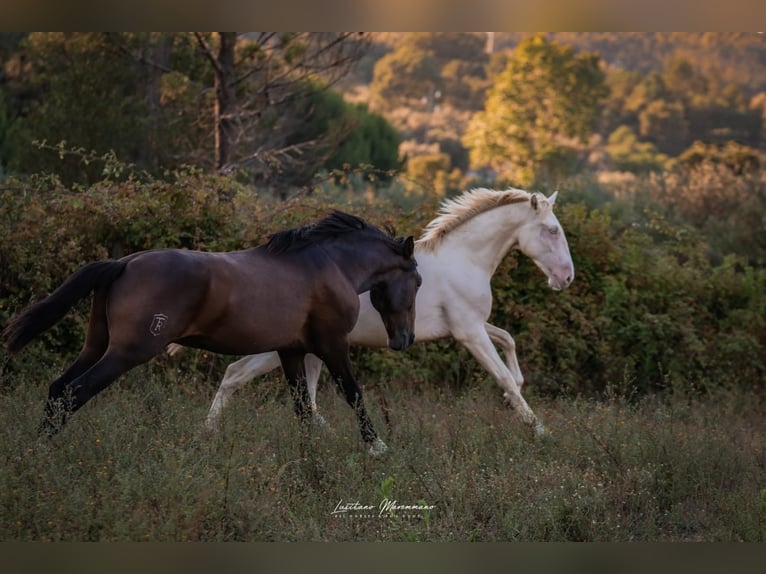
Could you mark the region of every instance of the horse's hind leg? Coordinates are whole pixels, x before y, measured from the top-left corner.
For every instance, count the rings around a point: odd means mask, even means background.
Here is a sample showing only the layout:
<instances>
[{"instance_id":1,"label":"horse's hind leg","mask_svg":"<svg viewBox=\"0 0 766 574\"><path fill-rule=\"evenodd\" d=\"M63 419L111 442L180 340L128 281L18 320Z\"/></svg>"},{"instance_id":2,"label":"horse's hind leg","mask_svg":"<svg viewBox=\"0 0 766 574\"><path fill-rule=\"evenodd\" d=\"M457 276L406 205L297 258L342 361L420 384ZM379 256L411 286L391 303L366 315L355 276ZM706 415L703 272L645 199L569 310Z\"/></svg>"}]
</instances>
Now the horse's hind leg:
<instances>
[{"instance_id":1,"label":"horse's hind leg","mask_svg":"<svg viewBox=\"0 0 766 574\"><path fill-rule=\"evenodd\" d=\"M233 393L244 386L247 382L280 366L279 354L270 352L245 357L231 364L227 368L223 379L212 403L205 423L208 428L214 428L222 411Z\"/></svg>"},{"instance_id":2,"label":"horse's hind leg","mask_svg":"<svg viewBox=\"0 0 766 574\"><path fill-rule=\"evenodd\" d=\"M148 344L135 335L140 329L126 325L117 333L122 340L116 342L114 334L109 331L110 321L107 317L106 292L101 291L94 294L88 331L83 349L75 362L64 375L51 385L42 428L49 435L56 434L68 417L122 374L135 366L145 362L161 352L167 341L153 338ZM112 318L112 324L124 324L120 320Z\"/></svg>"},{"instance_id":3,"label":"horse's hind leg","mask_svg":"<svg viewBox=\"0 0 766 574\"><path fill-rule=\"evenodd\" d=\"M44 409L44 415L40 430L52 435L63 425L66 413L70 408L71 397L68 392L71 383L98 362L101 355L84 348L73 364L66 370L64 374L53 382L50 386Z\"/></svg>"},{"instance_id":4,"label":"horse's hind leg","mask_svg":"<svg viewBox=\"0 0 766 574\"><path fill-rule=\"evenodd\" d=\"M307 354L305 358L305 367L307 387L309 395L312 413L315 422L321 425L325 424L324 418L318 411L316 401L318 382L320 376L322 363L318 357L312 354Z\"/></svg>"},{"instance_id":5,"label":"horse's hind leg","mask_svg":"<svg viewBox=\"0 0 766 574\"><path fill-rule=\"evenodd\" d=\"M134 354L117 351L109 349L96 363L81 375L69 383L66 388L68 394L61 403L64 407L61 413L56 413L54 417L49 417L44 421L45 429L49 435L57 434L67 417L78 410L93 397L104 389L121 375L136 366L147 361L151 356L138 356Z\"/></svg>"},{"instance_id":6,"label":"horse's hind leg","mask_svg":"<svg viewBox=\"0 0 766 574\"><path fill-rule=\"evenodd\" d=\"M105 309L105 292L95 292L91 307L91 312L88 329L84 345L78 356L66 371L50 385L49 392L44 411L44 417L41 429L51 434L52 429L58 429L63 423L64 415L68 407L65 398L66 392L69 384L88 370L104 355L109 343L108 327Z\"/></svg>"}]
</instances>

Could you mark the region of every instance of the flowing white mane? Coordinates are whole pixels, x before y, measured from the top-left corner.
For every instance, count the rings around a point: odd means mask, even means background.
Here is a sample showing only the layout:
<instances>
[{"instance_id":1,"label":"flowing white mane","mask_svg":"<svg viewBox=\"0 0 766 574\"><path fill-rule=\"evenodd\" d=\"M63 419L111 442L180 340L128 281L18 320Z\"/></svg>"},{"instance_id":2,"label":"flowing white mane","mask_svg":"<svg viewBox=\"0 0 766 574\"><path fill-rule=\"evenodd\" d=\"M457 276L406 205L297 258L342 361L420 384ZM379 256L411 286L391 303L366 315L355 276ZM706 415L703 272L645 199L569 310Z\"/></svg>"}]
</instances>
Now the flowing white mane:
<instances>
[{"instance_id":1,"label":"flowing white mane","mask_svg":"<svg viewBox=\"0 0 766 574\"><path fill-rule=\"evenodd\" d=\"M424 250L433 251L439 246L447 234L467 221L482 213L500 206L527 201L534 195L526 191L512 188L502 191L480 188L476 188L465 192L454 198L445 200L440 207L438 216L426 226L423 233L416 243ZM539 196L544 199L541 194L534 194Z\"/></svg>"}]
</instances>

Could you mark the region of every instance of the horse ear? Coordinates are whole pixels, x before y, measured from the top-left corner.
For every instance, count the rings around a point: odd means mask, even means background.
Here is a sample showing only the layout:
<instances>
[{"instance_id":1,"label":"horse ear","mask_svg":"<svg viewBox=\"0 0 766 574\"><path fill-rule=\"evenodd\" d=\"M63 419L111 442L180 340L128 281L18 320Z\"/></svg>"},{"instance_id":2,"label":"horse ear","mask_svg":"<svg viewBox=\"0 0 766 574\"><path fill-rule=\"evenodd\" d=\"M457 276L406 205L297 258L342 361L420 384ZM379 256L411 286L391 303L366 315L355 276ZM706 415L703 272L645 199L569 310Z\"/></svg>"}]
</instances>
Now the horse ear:
<instances>
[{"instance_id":1,"label":"horse ear","mask_svg":"<svg viewBox=\"0 0 766 574\"><path fill-rule=\"evenodd\" d=\"M554 205L557 197L558 191L554 191L548 198L548 201L552 207Z\"/></svg>"},{"instance_id":2,"label":"horse ear","mask_svg":"<svg viewBox=\"0 0 766 574\"><path fill-rule=\"evenodd\" d=\"M403 243L403 255L407 258L411 258L414 253L414 240L413 236L408 236Z\"/></svg>"},{"instance_id":3,"label":"horse ear","mask_svg":"<svg viewBox=\"0 0 766 574\"><path fill-rule=\"evenodd\" d=\"M536 211L538 210L538 199L536 194L532 194L530 198L530 202L533 209Z\"/></svg>"}]
</instances>

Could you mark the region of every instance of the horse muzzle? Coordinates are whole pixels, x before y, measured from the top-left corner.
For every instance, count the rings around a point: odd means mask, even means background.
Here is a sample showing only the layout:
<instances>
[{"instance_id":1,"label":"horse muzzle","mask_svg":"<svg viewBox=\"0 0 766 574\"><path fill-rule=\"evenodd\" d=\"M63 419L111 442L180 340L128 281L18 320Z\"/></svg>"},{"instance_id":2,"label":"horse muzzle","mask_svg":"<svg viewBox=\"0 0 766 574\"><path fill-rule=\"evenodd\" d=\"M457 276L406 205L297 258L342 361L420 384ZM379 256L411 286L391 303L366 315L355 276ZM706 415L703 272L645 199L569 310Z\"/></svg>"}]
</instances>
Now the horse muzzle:
<instances>
[{"instance_id":1,"label":"horse muzzle","mask_svg":"<svg viewBox=\"0 0 766 574\"><path fill-rule=\"evenodd\" d=\"M406 349L413 344L415 338L413 333L408 330L400 333L393 337L389 337L388 344L389 348L393 350L402 351Z\"/></svg>"},{"instance_id":2,"label":"horse muzzle","mask_svg":"<svg viewBox=\"0 0 766 574\"><path fill-rule=\"evenodd\" d=\"M572 280L571 276L563 279L556 279L550 278L548 283L551 289L555 291L560 291L566 288L571 284Z\"/></svg>"},{"instance_id":3,"label":"horse muzzle","mask_svg":"<svg viewBox=\"0 0 766 574\"><path fill-rule=\"evenodd\" d=\"M565 289L571 284L574 278L574 270L571 266L558 272L550 273L548 276L548 284L553 290L558 291Z\"/></svg>"}]
</instances>

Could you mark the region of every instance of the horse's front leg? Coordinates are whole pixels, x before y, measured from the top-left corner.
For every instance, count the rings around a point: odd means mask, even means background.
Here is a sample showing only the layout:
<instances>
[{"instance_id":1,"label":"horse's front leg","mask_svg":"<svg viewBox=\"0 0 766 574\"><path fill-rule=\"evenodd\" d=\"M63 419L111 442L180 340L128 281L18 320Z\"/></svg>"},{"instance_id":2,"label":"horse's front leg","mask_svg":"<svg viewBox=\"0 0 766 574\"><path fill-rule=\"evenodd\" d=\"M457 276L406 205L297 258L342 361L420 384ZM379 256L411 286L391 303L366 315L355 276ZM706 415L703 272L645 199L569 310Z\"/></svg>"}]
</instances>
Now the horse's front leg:
<instances>
[{"instance_id":1,"label":"horse's front leg","mask_svg":"<svg viewBox=\"0 0 766 574\"><path fill-rule=\"evenodd\" d=\"M453 330L453 337L470 351L479 363L493 376L504 391L504 396L521 418L523 422L532 427L537 435L546 435L547 431L542 423L537 417L521 395L519 388L510 371L499 356L487 332L482 324L477 324L477 328L466 329L465 327Z\"/></svg>"},{"instance_id":2,"label":"horse's front leg","mask_svg":"<svg viewBox=\"0 0 766 574\"><path fill-rule=\"evenodd\" d=\"M505 359L506 364L514 379L520 392L524 384L524 377L521 371L515 349L516 345L512 336L505 330L487 322L484 326L487 333L491 340L502 349Z\"/></svg>"},{"instance_id":3,"label":"horse's front leg","mask_svg":"<svg viewBox=\"0 0 766 574\"><path fill-rule=\"evenodd\" d=\"M364 405L361 391L352 373L347 347L344 351L338 350L326 353L321 356L332 376L342 391L348 404L354 409L357 415L360 430L363 440L368 444L370 453L375 456L382 454L389 448L378 436Z\"/></svg>"}]
</instances>

